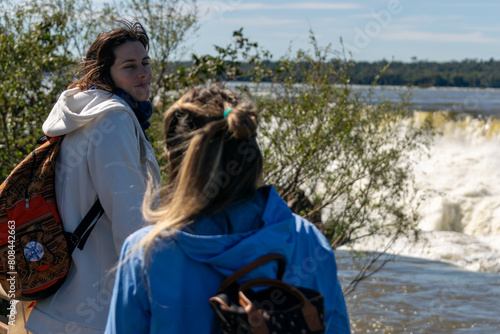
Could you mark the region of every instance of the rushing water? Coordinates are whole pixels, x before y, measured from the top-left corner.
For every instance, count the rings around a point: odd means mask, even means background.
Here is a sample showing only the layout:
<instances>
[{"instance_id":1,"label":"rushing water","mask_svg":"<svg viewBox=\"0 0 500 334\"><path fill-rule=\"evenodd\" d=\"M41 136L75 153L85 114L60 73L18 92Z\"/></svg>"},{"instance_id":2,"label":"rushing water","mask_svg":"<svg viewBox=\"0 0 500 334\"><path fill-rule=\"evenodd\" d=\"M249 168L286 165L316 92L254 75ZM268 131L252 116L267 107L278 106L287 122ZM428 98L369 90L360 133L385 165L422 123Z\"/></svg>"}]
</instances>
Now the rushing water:
<instances>
[{"instance_id":1,"label":"rushing water","mask_svg":"<svg viewBox=\"0 0 500 334\"><path fill-rule=\"evenodd\" d=\"M415 333L455 333L500 334L500 89L434 88L415 88L411 90L416 118L428 117L431 110L436 125L441 132L435 139L427 158L422 158L415 167L417 187L427 196L420 208L422 219L420 223L421 237L416 242L409 238L402 238L391 247L388 252L397 256L383 268L372 276L360 282L354 291L346 295L353 333ZM347 250L341 249L336 251L340 281L345 287L359 271ZM377 87L353 86L354 92L364 95L371 89L375 96L395 101L409 88L401 87ZM353 247L358 250L376 251L383 249L388 240L379 236L375 239L364 239ZM266 86L260 88L265 95Z\"/></svg>"},{"instance_id":2,"label":"rushing water","mask_svg":"<svg viewBox=\"0 0 500 334\"><path fill-rule=\"evenodd\" d=\"M422 159L416 166L416 181L419 188L426 192L427 197L420 208L422 218L420 225L422 231L420 240L416 242L404 238L395 243L389 252L398 255L379 272L359 284L356 290L346 296L353 329L353 333L459 333L496 334L500 332L500 119L491 116L479 117L468 115L450 118L437 112L434 116L442 116L437 125L442 134L436 137L428 158ZM339 251L337 255L339 263L339 276L344 284L348 284L357 272L347 251ZM376 239L365 240L354 246L359 250L380 250L387 241L380 237ZM417 113L414 117L421 117L427 113Z\"/></svg>"}]
</instances>

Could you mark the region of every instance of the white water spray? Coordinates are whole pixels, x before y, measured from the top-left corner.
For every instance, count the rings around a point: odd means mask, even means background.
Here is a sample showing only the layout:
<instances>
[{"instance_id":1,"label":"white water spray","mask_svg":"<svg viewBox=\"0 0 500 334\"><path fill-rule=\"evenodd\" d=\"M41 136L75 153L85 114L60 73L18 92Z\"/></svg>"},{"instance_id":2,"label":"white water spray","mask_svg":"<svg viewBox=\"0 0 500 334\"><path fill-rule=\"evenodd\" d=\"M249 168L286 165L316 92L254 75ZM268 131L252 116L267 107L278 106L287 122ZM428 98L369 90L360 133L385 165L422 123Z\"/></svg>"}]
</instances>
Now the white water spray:
<instances>
[{"instance_id":1,"label":"white water spray","mask_svg":"<svg viewBox=\"0 0 500 334\"><path fill-rule=\"evenodd\" d=\"M478 271L500 272L500 121L492 118L480 119L467 116L457 121L442 114L442 118L437 125L442 134L436 137L428 158L422 159L416 164L416 186L427 194L420 208L422 219L419 226L423 232L419 241L415 242L405 238L398 241L390 251L398 254L448 262L466 269ZM355 245L355 249L364 250L380 250L387 240L375 239L365 240Z\"/></svg>"}]
</instances>

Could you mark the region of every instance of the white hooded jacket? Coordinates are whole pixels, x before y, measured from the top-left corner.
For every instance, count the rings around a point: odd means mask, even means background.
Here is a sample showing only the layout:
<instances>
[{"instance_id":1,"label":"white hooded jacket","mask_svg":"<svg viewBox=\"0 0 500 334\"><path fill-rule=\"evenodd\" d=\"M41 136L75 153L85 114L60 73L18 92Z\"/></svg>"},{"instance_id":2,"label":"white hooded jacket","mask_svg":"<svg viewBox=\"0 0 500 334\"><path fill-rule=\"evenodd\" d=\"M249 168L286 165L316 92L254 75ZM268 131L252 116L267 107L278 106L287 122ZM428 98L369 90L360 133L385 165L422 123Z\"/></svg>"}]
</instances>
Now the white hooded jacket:
<instances>
[{"instance_id":1,"label":"white hooded jacket","mask_svg":"<svg viewBox=\"0 0 500 334\"><path fill-rule=\"evenodd\" d=\"M98 197L105 212L90 235L83 250L76 249L73 254L73 263L68 278L58 292L46 299L37 301L28 321L26 328L34 333L46 334L73 333L102 333L105 327L115 274L109 271L116 266L122 245L126 237L144 225L140 208L149 177L156 184L160 184L160 173L151 143L147 139L133 111L122 98L102 90L91 90L80 92L75 88L63 92L43 125L43 130L47 136L65 135L57 160L55 186L58 209L66 231L73 232Z\"/></svg>"}]
</instances>

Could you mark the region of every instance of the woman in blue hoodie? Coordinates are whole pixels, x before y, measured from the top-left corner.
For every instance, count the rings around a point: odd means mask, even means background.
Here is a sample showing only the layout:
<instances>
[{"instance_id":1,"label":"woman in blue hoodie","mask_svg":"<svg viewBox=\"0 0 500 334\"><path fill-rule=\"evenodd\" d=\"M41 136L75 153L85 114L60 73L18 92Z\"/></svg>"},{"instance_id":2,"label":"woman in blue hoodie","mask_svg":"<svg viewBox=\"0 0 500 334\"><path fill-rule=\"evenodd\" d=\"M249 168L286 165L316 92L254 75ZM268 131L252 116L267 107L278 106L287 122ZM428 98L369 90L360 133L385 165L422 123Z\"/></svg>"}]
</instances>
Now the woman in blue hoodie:
<instances>
[{"instance_id":1,"label":"woman in blue hoodie","mask_svg":"<svg viewBox=\"0 0 500 334\"><path fill-rule=\"evenodd\" d=\"M220 85L214 85L192 89L168 109L164 118L169 171L167 183L162 192L162 205L154 211L149 210L150 204L146 198L143 208L145 216L152 224L127 237L122 250L105 333L218 333L216 319L208 301L216 293L222 281L241 267L266 254L273 253L282 254L287 263L283 281L293 285L319 290L324 296L326 333L350 333L349 322L341 287L338 281L334 254L327 240L314 225L298 215L293 214L272 186L259 187L262 179L262 156L256 140L257 116L254 105ZM269 263L246 275L242 281L259 277L276 278L277 263Z\"/></svg>"}]
</instances>

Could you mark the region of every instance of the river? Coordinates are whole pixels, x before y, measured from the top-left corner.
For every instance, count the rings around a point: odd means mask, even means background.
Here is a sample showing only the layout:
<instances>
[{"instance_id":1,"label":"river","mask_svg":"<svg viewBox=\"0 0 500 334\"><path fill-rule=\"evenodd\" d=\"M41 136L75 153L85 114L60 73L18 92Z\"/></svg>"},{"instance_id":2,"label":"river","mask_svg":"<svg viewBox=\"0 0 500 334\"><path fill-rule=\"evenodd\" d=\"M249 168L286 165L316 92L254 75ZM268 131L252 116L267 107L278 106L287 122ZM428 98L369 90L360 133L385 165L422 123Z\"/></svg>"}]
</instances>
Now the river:
<instances>
[{"instance_id":1,"label":"river","mask_svg":"<svg viewBox=\"0 0 500 334\"><path fill-rule=\"evenodd\" d=\"M354 291L346 295L346 299L353 333L423 333L459 333L500 334L500 89L458 88L411 88L414 117L426 117L431 112L440 119L437 125L441 134L436 136L427 158L421 158L415 167L417 187L426 193L426 198L419 209L422 219L419 226L421 230L420 238L417 242L404 238L395 243L387 252L396 256L384 268L372 276L360 282ZM336 252L340 282L345 286L354 278L358 271L347 249L342 247ZM353 86L354 92L364 95L371 89L375 97L397 101L400 94L408 92L407 87ZM377 236L374 240L366 239L355 245L353 249L371 251L382 249L387 240Z\"/></svg>"},{"instance_id":2,"label":"river","mask_svg":"<svg viewBox=\"0 0 500 334\"><path fill-rule=\"evenodd\" d=\"M383 269L367 280L360 283L354 292L346 296L354 333L500 333L500 153L500 120L496 119L497 112L492 111L490 116L464 116L454 119L443 117L440 125L441 135L436 137L427 158L421 159L416 167L416 181L418 188L427 191L427 198L420 207L422 238L417 243L407 239L399 240L388 252L399 255ZM339 261L339 275L346 285L353 275L350 257L341 252L337 254ZM379 250L386 241L378 237L376 240L365 240L354 247L358 250Z\"/></svg>"},{"instance_id":3,"label":"river","mask_svg":"<svg viewBox=\"0 0 500 334\"><path fill-rule=\"evenodd\" d=\"M438 114L451 111L456 116L451 118L444 114L438 126L441 134L435 138L428 157L420 160L416 167L416 181L418 188L427 191L427 198L420 207L422 237L417 243L407 239L399 240L388 252L398 255L379 272L359 284L356 290L346 296L351 320L353 333L461 333L500 334L500 89L434 88L412 88L412 100L417 118L429 113L419 111L431 111ZM342 250L337 252L339 267L339 277L344 285L349 283L356 271L348 252ZM375 93L394 100L407 88L375 87ZM354 247L359 250L379 250L386 240L378 239L366 240ZM354 87L361 92L367 87Z\"/></svg>"},{"instance_id":4,"label":"river","mask_svg":"<svg viewBox=\"0 0 500 334\"><path fill-rule=\"evenodd\" d=\"M448 87L427 87L429 88L394 86L370 86L354 85L352 90L365 94L370 88L376 97L383 97L391 101L398 101L402 93L411 92L411 101L415 109L425 111L445 110L460 113L469 114L478 117L485 117L493 115L500 115L500 89L496 88L470 88Z\"/></svg>"},{"instance_id":5,"label":"river","mask_svg":"<svg viewBox=\"0 0 500 334\"><path fill-rule=\"evenodd\" d=\"M397 256L393 261L386 264L384 268L373 276L361 282L355 291L345 296L351 321L352 333L417 334L459 333L500 334L500 274L469 271L442 262L413 257ZM341 284L347 284L357 272L347 251L337 251L336 254Z\"/></svg>"}]
</instances>

